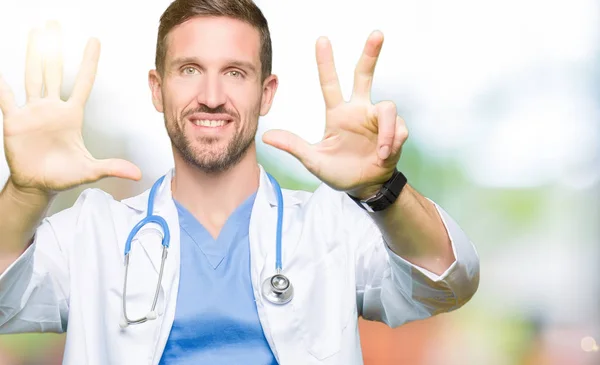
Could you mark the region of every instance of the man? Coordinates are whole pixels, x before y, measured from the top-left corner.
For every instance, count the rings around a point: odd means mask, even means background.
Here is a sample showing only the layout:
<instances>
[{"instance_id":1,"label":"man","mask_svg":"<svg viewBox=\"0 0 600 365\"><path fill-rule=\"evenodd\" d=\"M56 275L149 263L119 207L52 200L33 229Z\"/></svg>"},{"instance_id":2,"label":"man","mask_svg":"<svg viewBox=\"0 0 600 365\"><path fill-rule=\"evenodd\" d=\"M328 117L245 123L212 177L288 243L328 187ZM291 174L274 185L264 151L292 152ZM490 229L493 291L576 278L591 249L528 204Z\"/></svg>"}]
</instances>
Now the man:
<instances>
[{"instance_id":1,"label":"man","mask_svg":"<svg viewBox=\"0 0 600 365\"><path fill-rule=\"evenodd\" d=\"M327 112L325 138L314 146L285 131L268 131L262 140L295 156L324 183L313 193L284 190L280 199L278 185L257 162L254 142L258 119L270 110L279 79L271 73L271 46L268 25L259 9L249 0L175 0L160 18L155 67L148 75L154 106L163 116L173 148L175 166L146 193L120 202L95 188L84 191L73 207L42 220L50 201L58 192L109 176L139 180L141 171L127 160L95 160L85 148L81 135L84 105L91 90L99 54L99 41L90 40L70 99L60 101L61 65L58 53L41 58L37 48L39 34L33 31L28 48L26 79L27 105L18 109L6 84L0 83L0 104L4 117L4 143L11 176L0 196L2 252L26 250L0 277L0 333L41 331L68 332L64 360L68 364L362 364L357 322L359 316L394 326L458 308L470 299L478 287L479 269L477 254L466 235L442 209L416 192L396 169L408 132L393 103L370 104L370 91L374 69L383 41L382 33L374 32L368 39L356 69L352 100L344 102L336 74L331 47L326 38L317 40L316 55Z\"/></svg>"}]
</instances>

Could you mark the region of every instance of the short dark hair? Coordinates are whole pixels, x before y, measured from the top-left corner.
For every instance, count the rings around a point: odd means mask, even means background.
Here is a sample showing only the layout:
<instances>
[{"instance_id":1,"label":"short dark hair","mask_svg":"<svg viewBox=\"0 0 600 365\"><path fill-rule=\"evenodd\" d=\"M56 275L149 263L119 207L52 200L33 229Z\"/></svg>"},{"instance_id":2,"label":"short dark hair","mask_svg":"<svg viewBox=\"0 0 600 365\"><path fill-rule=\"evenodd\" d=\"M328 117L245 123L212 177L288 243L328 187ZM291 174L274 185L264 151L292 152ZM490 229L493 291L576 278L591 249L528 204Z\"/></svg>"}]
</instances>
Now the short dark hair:
<instances>
[{"instance_id":1,"label":"short dark hair","mask_svg":"<svg viewBox=\"0 0 600 365\"><path fill-rule=\"evenodd\" d=\"M258 30L260 35L260 54L262 81L271 74L272 62L272 47L269 29L267 21L259 7L251 0L174 0L161 16L157 40L155 60L155 65L157 70L161 75L164 71L166 54L167 48L167 35L174 27L196 16L217 16L228 17L246 22Z\"/></svg>"}]
</instances>

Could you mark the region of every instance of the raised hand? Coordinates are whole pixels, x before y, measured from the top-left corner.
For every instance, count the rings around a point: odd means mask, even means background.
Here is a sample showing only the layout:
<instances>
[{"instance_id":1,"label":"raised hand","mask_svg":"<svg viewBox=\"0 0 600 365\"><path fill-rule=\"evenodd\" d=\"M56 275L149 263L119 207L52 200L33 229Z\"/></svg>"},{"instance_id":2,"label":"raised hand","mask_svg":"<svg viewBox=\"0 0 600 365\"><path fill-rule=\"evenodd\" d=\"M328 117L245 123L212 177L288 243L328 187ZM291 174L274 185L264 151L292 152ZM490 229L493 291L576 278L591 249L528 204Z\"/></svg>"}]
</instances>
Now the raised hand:
<instances>
[{"instance_id":1,"label":"raised hand","mask_svg":"<svg viewBox=\"0 0 600 365\"><path fill-rule=\"evenodd\" d=\"M292 133L281 130L270 130L263 135L263 142L292 154L312 173L322 181L337 190L345 191L356 197L365 198L374 194L391 176L400 157L402 145L409 135L404 121L397 115L396 106L391 102L383 102L373 105L370 99L371 88L375 68L383 43L383 33L373 32L367 40L363 53L355 69L354 89L350 101L344 102L335 66L331 44L326 38L320 38L316 45L316 56L321 86L326 107L326 125L324 137L320 142L312 145Z\"/></svg>"},{"instance_id":2,"label":"raised hand","mask_svg":"<svg viewBox=\"0 0 600 365\"><path fill-rule=\"evenodd\" d=\"M96 160L85 147L82 136L84 108L94 83L100 51L100 42L96 39L90 39L85 50L83 60L70 97L67 101L61 100L60 94L62 79L62 57L59 47L50 47L45 55L41 53L42 31L34 30L30 33L27 50L25 82L27 100L26 105L20 108L16 105L14 96L7 84L0 78L0 107L4 120L4 147L10 173L10 181L16 188L38 191L50 194L107 177L117 177L138 180L142 177L139 168L127 161L116 159ZM60 29L56 23L48 23L45 31L60 44Z\"/></svg>"}]
</instances>

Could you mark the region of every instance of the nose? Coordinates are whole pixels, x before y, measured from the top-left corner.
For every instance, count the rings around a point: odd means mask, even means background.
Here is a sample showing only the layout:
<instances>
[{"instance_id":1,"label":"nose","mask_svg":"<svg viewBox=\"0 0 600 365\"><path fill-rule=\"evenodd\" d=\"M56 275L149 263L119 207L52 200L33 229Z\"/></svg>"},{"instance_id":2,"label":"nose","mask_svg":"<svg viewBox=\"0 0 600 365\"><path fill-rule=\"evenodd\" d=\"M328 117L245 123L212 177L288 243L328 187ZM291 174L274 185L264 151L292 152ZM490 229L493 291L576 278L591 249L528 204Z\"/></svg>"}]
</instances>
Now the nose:
<instances>
[{"instance_id":1,"label":"nose","mask_svg":"<svg viewBox=\"0 0 600 365\"><path fill-rule=\"evenodd\" d=\"M216 108L226 103L226 97L222 83L218 75L208 75L204 78L204 82L200 86L201 90L199 90L197 100L200 104L204 104L210 108Z\"/></svg>"}]
</instances>

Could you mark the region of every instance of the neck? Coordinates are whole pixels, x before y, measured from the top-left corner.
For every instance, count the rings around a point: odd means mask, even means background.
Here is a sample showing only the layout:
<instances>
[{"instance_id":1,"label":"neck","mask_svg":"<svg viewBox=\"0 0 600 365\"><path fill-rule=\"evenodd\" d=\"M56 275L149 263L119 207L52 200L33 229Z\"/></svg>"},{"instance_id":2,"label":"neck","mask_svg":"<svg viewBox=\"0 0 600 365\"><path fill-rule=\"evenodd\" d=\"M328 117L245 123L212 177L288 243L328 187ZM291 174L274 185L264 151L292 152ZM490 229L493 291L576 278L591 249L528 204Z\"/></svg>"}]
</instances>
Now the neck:
<instances>
[{"instance_id":1,"label":"neck","mask_svg":"<svg viewBox=\"0 0 600 365\"><path fill-rule=\"evenodd\" d=\"M175 169L174 177L171 185L173 197L192 214L216 238L223 225L234 210L258 189L260 177L260 169L257 162L255 147L251 146L244 157L234 166L225 171L217 173L207 173L183 160L176 152L174 153Z\"/></svg>"}]
</instances>

